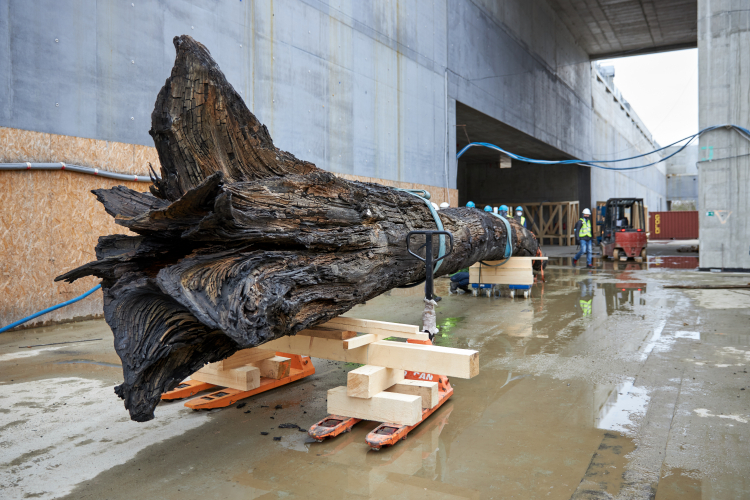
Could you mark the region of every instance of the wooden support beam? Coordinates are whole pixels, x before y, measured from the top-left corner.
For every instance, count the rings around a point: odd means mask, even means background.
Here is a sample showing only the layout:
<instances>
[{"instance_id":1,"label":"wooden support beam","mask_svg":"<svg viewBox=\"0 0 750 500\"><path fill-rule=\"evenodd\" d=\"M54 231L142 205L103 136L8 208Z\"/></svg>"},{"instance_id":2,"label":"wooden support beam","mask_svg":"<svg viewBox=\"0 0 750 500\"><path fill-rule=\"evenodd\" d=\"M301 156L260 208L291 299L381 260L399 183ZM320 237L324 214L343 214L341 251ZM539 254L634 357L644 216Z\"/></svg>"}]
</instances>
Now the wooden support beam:
<instances>
[{"instance_id":1,"label":"wooden support beam","mask_svg":"<svg viewBox=\"0 0 750 500\"><path fill-rule=\"evenodd\" d=\"M260 348L281 352L355 363L374 365L413 371L442 374L450 377L471 378L477 375L479 370L478 359L478 352L473 350L414 344L382 340L354 349L344 349L342 341L310 337L297 336L283 337L263 344Z\"/></svg>"},{"instance_id":2,"label":"wooden support beam","mask_svg":"<svg viewBox=\"0 0 750 500\"><path fill-rule=\"evenodd\" d=\"M251 348L239 351L227 359L214 363L209 364L211 365L215 365L218 370L235 368L247 365L248 364L258 362L275 356L275 354L265 350L256 348Z\"/></svg>"},{"instance_id":3,"label":"wooden support beam","mask_svg":"<svg viewBox=\"0 0 750 500\"><path fill-rule=\"evenodd\" d=\"M347 389L344 385L329 390L327 409L329 414L358 418L368 420L406 425L413 425L419 422L422 416L422 406L421 397L412 395L388 392L382 392L369 399L351 397L347 396Z\"/></svg>"},{"instance_id":4,"label":"wooden support beam","mask_svg":"<svg viewBox=\"0 0 750 500\"><path fill-rule=\"evenodd\" d=\"M430 338L427 333L421 332L419 327L415 325L409 325L371 320L366 320L339 316L322 325L327 328L338 328L356 331L360 333L371 334L417 340L426 340Z\"/></svg>"},{"instance_id":5,"label":"wooden support beam","mask_svg":"<svg viewBox=\"0 0 750 500\"><path fill-rule=\"evenodd\" d=\"M496 270L493 268L483 267L480 272L478 268L470 267L470 283L497 284L505 284L528 285L533 284L533 272L531 268L527 269L509 269L504 271Z\"/></svg>"},{"instance_id":6,"label":"wooden support beam","mask_svg":"<svg viewBox=\"0 0 750 500\"><path fill-rule=\"evenodd\" d=\"M451 377L464 378L472 378L479 373L478 351L463 349L388 341L383 340L369 345L362 349L368 349L368 364L428 373L437 373Z\"/></svg>"},{"instance_id":7,"label":"wooden support beam","mask_svg":"<svg viewBox=\"0 0 750 500\"><path fill-rule=\"evenodd\" d=\"M394 385L395 384L404 380L404 370L388 368L378 366L366 365L349 372L347 375L347 395L351 397L366 398L370 398Z\"/></svg>"},{"instance_id":8,"label":"wooden support beam","mask_svg":"<svg viewBox=\"0 0 750 500\"><path fill-rule=\"evenodd\" d=\"M387 392L393 392L402 394L417 395L421 397L422 403L422 407L427 409L432 408L437 404L439 399L438 390L438 383L434 382L419 380L404 380L386 389Z\"/></svg>"},{"instance_id":9,"label":"wooden support beam","mask_svg":"<svg viewBox=\"0 0 750 500\"><path fill-rule=\"evenodd\" d=\"M244 391L249 391L260 387L260 370L256 367L250 365L236 368L220 370L215 368L216 363L212 363L194 373L191 377L193 380Z\"/></svg>"},{"instance_id":10,"label":"wooden support beam","mask_svg":"<svg viewBox=\"0 0 750 500\"><path fill-rule=\"evenodd\" d=\"M302 330L296 335L341 340L345 340L353 338L357 336L357 331L349 331L338 329L333 329L317 327L315 328Z\"/></svg>"},{"instance_id":11,"label":"wooden support beam","mask_svg":"<svg viewBox=\"0 0 750 500\"><path fill-rule=\"evenodd\" d=\"M289 376L291 368L291 359L286 357L276 356L251 364L260 370L260 375L263 377L277 380Z\"/></svg>"},{"instance_id":12,"label":"wooden support beam","mask_svg":"<svg viewBox=\"0 0 750 500\"><path fill-rule=\"evenodd\" d=\"M359 347L381 340L384 336L377 335L373 334L366 334L343 341L344 349L353 349Z\"/></svg>"}]
</instances>

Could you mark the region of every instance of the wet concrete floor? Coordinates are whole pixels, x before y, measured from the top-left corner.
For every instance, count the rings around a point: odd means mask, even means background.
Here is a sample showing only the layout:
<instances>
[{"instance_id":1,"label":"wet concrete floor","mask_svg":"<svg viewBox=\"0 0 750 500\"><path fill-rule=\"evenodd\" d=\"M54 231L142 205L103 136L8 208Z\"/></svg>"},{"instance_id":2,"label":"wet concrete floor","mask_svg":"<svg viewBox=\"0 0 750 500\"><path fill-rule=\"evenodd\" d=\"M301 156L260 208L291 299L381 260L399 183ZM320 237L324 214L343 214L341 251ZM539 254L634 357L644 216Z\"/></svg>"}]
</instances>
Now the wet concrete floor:
<instances>
[{"instance_id":1,"label":"wet concrete floor","mask_svg":"<svg viewBox=\"0 0 750 500\"><path fill-rule=\"evenodd\" d=\"M545 282L534 286L530 300L447 294L447 280L438 280L440 345L479 350L481 373L472 380L451 379L456 394L439 410L395 447L371 452L363 438L377 423L362 422L350 433L323 443L311 442L306 433L278 426L288 422L306 428L326 415L326 390L346 383L346 373L356 366L315 359L316 375L246 400L246 407L197 412L184 407L182 401L161 403L154 420L144 424L132 423L112 388L121 380L120 362L112 347L112 335L104 321L90 321L0 335L0 498L150 499L361 498L504 498L597 499L604 498L711 499L750 498L750 290L664 290L665 284L748 283L749 275L705 273L630 263L598 262L595 271L563 266L565 257L551 260ZM351 311L349 316L419 324L422 306L419 289L393 291ZM26 348L22 346L91 339L103 340Z\"/></svg>"}]
</instances>

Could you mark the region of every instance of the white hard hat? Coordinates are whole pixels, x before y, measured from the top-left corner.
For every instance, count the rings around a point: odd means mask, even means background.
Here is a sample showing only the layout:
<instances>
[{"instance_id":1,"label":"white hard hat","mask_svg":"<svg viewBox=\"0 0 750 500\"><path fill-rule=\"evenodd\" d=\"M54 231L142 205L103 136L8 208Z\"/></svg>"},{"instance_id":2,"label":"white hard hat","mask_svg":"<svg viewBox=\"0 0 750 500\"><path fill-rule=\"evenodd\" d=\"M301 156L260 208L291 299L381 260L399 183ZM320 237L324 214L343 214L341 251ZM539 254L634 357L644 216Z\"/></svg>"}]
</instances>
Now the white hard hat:
<instances>
[{"instance_id":1,"label":"white hard hat","mask_svg":"<svg viewBox=\"0 0 750 500\"><path fill-rule=\"evenodd\" d=\"M435 210L439 210L439 206L436 203L432 202L431 203L431 204Z\"/></svg>"},{"instance_id":2,"label":"white hard hat","mask_svg":"<svg viewBox=\"0 0 750 500\"><path fill-rule=\"evenodd\" d=\"M443 202L440 204L440 208L443 209L448 208L450 207L449 203L445 202Z\"/></svg>"},{"instance_id":3,"label":"white hard hat","mask_svg":"<svg viewBox=\"0 0 750 500\"><path fill-rule=\"evenodd\" d=\"M582 213L585 215L591 215L591 213L589 209L587 208L585 208Z\"/></svg>"}]
</instances>

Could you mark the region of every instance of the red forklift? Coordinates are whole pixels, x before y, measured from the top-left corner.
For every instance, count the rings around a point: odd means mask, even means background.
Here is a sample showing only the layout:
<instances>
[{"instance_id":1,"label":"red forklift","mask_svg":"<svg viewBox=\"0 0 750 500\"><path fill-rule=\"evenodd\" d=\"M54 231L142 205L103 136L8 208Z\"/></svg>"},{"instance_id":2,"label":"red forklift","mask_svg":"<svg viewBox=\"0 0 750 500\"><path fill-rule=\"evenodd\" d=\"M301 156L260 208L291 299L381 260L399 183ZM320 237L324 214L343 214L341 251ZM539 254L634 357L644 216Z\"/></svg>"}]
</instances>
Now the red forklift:
<instances>
[{"instance_id":1,"label":"red forklift","mask_svg":"<svg viewBox=\"0 0 750 500\"><path fill-rule=\"evenodd\" d=\"M613 198L606 201L602 231L601 248L602 258L608 257L616 261L632 258L637 261L645 262L647 254L646 250L647 246L646 224L644 216L643 199L635 198Z\"/></svg>"}]
</instances>

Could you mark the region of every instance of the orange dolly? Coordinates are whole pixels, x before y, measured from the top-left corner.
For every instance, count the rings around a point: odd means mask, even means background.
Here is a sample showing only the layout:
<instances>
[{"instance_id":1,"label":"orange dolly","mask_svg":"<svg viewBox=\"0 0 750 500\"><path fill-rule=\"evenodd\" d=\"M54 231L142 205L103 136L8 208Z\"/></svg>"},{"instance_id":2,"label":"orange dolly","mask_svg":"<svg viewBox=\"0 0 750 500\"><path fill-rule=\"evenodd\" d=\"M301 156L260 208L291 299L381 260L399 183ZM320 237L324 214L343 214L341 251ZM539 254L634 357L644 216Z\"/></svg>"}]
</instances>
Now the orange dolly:
<instances>
[{"instance_id":1,"label":"orange dolly","mask_svg":"<svg viewBox=\"0 0 750 500\"><path fill-rule=\"evenodd\" d=\"M278 352L277 356L291 358L290 375L279 379L273 379L262 377L260 381L260 386L249 391L227 388L223 388L215 392L187 401L185 406L194 410L222 408L229 406L243 399L287 384L304 378L315 373L315 369L309 357ZM190 380L180 384L173 390L163 394L160 399L171 400L192 396L198 392L218 387L217 385Z\"/></svg>"},{"instance_id":2,"label":"orange dolly","mask_svg":"<svg viewBox=\"0 0 750 500\"><path fill-rule=\"evenodd\" d=\"M447 401L454 393L447 376L408 371L404 379L438 381L438 402L433 408L423 409L422 418L419 422L413 425L405 425L389 423L383 423L367 435L365 440L373 450L379 450L384 446L392 446L400 440L405 439L409 433L423 422ZM330 415L310 427L308 432L310 436L320 442L326 439L335 437L345 432L349 432L353 426L359 423L361 419L335 415ZM432 345L432 341L406 340L410 343Z\"/></svg>"}]
</instances>

